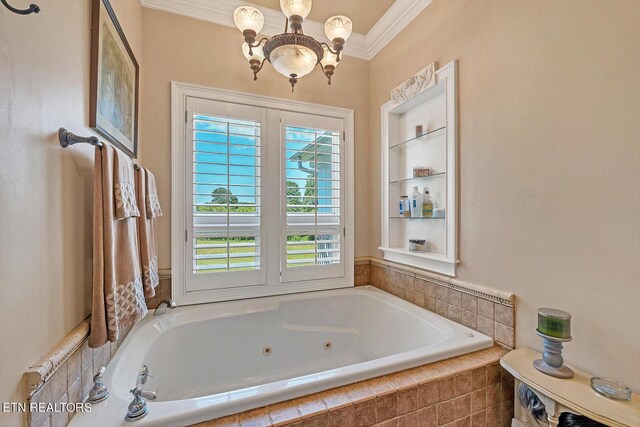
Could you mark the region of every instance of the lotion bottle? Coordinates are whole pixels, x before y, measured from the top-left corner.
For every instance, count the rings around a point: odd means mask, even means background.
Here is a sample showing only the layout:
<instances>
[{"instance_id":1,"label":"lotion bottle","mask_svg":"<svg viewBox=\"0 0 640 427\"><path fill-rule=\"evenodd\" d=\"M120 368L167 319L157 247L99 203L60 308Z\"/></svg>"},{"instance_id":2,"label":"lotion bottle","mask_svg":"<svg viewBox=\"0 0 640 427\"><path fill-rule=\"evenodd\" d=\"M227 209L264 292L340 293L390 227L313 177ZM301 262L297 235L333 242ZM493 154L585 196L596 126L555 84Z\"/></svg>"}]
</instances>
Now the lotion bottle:
<instances>
[{"instance_id":1,"label":"lotion bottle","mask_svg":"<svg viewBox=\"0 0 640 427\"><path fill-rule=\"evenodd\" d=\"M422 196L418 190L417 186L413 187L413 192L410 199L410 203L411 203L410 207L411 217L417 218L422 217L422 205L423 203Z\"/></svg>"},{"instance_id":2,"label":"lotion bottle","mask_svg":"<svg viewBox=\"0 0 640 427\"><path fill-rule=\"evenodd\" d=\"M424 191L422 206L422 217L433 217L433 213L434 205L432 200L426 187L425 186Z\"/></svg>"}]
</instances>

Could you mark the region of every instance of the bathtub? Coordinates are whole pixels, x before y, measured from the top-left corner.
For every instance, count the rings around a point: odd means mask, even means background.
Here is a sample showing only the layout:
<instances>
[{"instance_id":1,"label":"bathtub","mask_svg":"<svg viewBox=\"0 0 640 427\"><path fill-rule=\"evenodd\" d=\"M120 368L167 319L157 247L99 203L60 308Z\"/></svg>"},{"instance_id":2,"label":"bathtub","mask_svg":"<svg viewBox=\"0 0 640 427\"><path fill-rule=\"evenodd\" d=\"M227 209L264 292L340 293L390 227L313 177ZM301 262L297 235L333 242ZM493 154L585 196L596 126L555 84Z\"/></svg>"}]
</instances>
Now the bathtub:
<instances>
[{"instance_id":1,"label":"bathtub","mask_svg":"<svg viewBox=\"0 0 640 427\"><path fill-rule=\"evenodd\" d=\"M491 338L372 287L353 288L181 307L157 317L149 315L134 327L108 366L104 378L111 395L105 402L94 405L90 413L77 413L70 426L165 426L188 425L259 407L493 346ZM149 403L149 415L132 424L124 421L130 399L129 389L135 387L138 369L147 364L151 376L142 388L157 392L157 399Z\"/></svg>"}]
</instances>

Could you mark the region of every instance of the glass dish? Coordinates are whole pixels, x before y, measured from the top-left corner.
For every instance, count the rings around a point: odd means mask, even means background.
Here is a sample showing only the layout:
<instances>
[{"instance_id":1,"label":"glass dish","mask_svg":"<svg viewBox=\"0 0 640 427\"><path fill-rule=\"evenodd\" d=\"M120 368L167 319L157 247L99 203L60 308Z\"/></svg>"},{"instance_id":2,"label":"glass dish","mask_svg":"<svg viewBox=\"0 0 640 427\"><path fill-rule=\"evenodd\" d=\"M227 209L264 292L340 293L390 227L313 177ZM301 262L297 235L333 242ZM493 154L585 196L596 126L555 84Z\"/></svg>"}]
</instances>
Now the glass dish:
<instances>
[{"instance_id":1,"label":"glass dish","mask_svg":"<svg viewBox=\"0 0 640 427\"><path fill-rule=\"evenodd\" d=\"M597 392L602 395L611 399L627 401L631 400L632 392L629 387L612 380L604 378L596 377L591 377L591 387Z\"/></svg>"}]
</instances>

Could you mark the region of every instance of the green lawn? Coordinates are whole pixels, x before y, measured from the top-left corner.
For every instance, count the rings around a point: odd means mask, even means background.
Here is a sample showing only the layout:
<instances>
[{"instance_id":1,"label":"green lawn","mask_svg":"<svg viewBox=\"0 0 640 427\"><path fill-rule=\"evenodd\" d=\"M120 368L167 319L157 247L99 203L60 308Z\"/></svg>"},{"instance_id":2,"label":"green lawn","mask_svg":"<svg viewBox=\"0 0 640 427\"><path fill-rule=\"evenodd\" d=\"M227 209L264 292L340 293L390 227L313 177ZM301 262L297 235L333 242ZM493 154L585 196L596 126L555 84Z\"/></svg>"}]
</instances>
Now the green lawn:
<instances>
[{"instance_id":1,"label":"green lawn","mask_svg":"<svg viewBox=\"0 0 640 427\"><path fill-rule=\"evenodd\" d=\"M227 247L221 247L219 248L212 248L196 249L196 255L200 255L227 254ZM311 262L307 263L295 264L295 266L314 265L314 253L307 254L293 254L288 256L288 260L294 260L307 259ZM201 259L196 261L198 266L211 265L225 265L227 261L224 257L219 259ZM197 238L197 245L218 244L226 244L226 239L210 238ZM251 253L254 251L254 247L232 247L229 252L232 254ZM248 257L232 258L233 264L248 263L255 262L255 257L249 255ZM292 248L297 251L306 250L314 250L314 243L302 245L296 245ZM244 242L232 242L239 243L253 244L254 240L248 240ZM200 272L218 271L221 272L227 271L224 269L218 270L205 270ZM252 268L242 268L247 270Z\"/></svg>"}]
</instances>

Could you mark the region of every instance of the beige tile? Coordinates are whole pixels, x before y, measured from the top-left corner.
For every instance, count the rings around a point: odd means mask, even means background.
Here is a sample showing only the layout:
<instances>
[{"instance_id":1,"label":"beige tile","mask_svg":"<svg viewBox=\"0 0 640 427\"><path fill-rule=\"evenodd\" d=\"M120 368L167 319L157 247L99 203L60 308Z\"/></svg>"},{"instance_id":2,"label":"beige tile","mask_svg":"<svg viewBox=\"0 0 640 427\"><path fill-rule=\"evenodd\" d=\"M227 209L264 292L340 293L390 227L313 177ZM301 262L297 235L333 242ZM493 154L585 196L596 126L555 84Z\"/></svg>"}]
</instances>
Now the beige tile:
<instances>
[{"instance_id":1,"label":"beige tile","mask_svg":"<svg viewBox=\"0 0 640 427\"><path fill-rule=\"evenodd\" d=\"M454 377L450 377L438 381L438 398L439 402L447 401L454 397Z\"/></svg>"},{"instance_id":2,"label":"beige tile","mask_svg":"<svg viewBox=\"0 0 640 427\"><path fill-rule=\"evenodd\" d=\"M355 416L354 418L356 427L366 427L373 426L376 422L376 400L370 400L368 401L362 402L355 405Z\"/></svg>"},{"instance_id":3,"label":"beige tile","mask_svg":"<svg viewBox=\"0 0 640 427\"><path fill-rule=\"evenodd\" d=\"M461 309L458 307L452 305L448 305L448 309L447 316L450 320L460 323L462 322L462 316Z\"/></svg>"},{"instance_id":4,"label":"beige tile","mask_svg":"<svg viewBox=\"0 0 640 427\"><path fill-rule=\"evenodd\" d=\"M477 313L477 304L478 298L475 296L466 293L462 293L461 298L461 307L462 309L473 313Z\"/></svg>"},{"instance_id":5,"label":"beige tile","mask_svg":"<svg viewBox=\"0 0 640 427\"><path fill-rule=\"evenodd\" d=\"M416 292L415 295L415 299L414 303L419 306L424 308L425 306L426 301L426 297L424 293L420 292Z\"/></svg>"},{"instance_id":6,"label":"beige tile","mask_svg":"<svg viewBox=\"0 0 640 427\"><path fill-rule=\"evenodd\" d=\"M344 387L344 390L351 401L351 402L356 403L374 399L376 395L375 389L365 381L353 384Z\"/></svg>"},{"instance_id":7,"label":"beige tile","mask_svg":"<svg viewBox=\"0 0 640 427\"><path fill-rule=\"evenodd\" d=\"M418 385L416 381L410 374L409 370L405 370L392 374L382 377L388 380L394 385L396 389L400 391L416 387Z\"/></svg>"},{"instance_id":8,"label":"beige tile","mask_svg":"<svg viewBox=\"0 0 640 427\"><path fill-rule=\"evenodd\" d=\"M499 382L494 384L488 385L485 390L486 390L486 406L491 406L499 404L501 401L501 383Z\"/></svg>"},{"instance_id":9,"label":"beige tile","mask_svg":"<svg viewBox=\"0 0 640 427\"><path fill-rule=\"evenodd\" d=\"M425 295L432 298L436 299L436 285L433 283L428 281L424 281L425 291Z\"/></svg>"},{"instance_id":10,"label":"beige tile","mask_svg":"<svg viewBox=\"0 0 640 427\"><path fill-rule=\"evenodd\" d=\"M324 402L328 410L337 410L346 407L351 406L353 403L345 392L343 387L340 387L322 392L317 394L320 399Z\"/></svg>"},{"instance_id":11,"label":"beige tile","mask_svg":"<svg viewBox=\"0 0 640 427\"><path fill-rule=\"evenodd\" d=\"M45 382L43 386L31 396L30 402L37 403L49 403L53 402L52 398L51 389L51 382ZM31 426L38 426L44 423L48 423L49 415L51 414L44 412L31 412Z\"/></svg>"},{"instance_id":12,"label":"beige tile","mask_svg":"<svg viewBox=\"0 0 640 427\"><path fill-rule=\"evenodd\" d=\"M455 408L453 400L449 400L438 404L436 408L437 414L438 425L441 426L454 421L455 417Z\"/></svg>"},{"instance_id":13,"label":"beige tile","mask_svg":"<svg viewBox=\"0 0 640 427\"><path fill-rule=\"evenodd\" d=\"M396 393L398 389L396 385L386 377L377 377L370 380L366 381L367 386L371 388L376 396L378 397L390 394L392 393Z\"/></svg>"},{"instance_id":14,"label":"beige tile","mask_svg":"<svg viewBox=\"0 0 640 427\"><path fill-rule=\"evenodd\" d=\"M355 426L355 407L352 405L333 411L329 411L328 416L327 423L327 427L351 427Z\"/></svg>"},{"instance_id":15,"label":"beige tile","mask_svg":"<svg viewBox=\"0 0 640 427\"><path fill-rule=\"evenodd\" d=\"M82 357L82 351L75 351L71 356L66 362L67 368L67 380L66 384L73 384L76 380L80 378L82 370L81 371Z\"/></svg>"},{"instance_id":16,"label":"beige tile","mask_svg":"<svg viewBox=\"0 0 640 427\"><path fill-rule=\"evenodd\" d=\"M504 344L510 347L514 347L515 343L515 339L514 328L509 327L497 322L494 323L495 331L495 335L494 339L499 342Z\"/></svg>"},{"instance_id":17,"label":"beige tile","mask_svg":"<svg viewBox=\"0 0 640 427\"><path fill-rule=\"evenodd\" d=\"M327 406L317 393L312 395L306 396L294 400L296 406L301 418L304 419L319 415L328 411Z\"/></svg>"},{"instance_id":18,"label":"beige tile","mask_svg":"<svg viewBox=\"0 0 640 427\"><path fill-rule=\"evenodd\" d=\"M478 313L479 315L489 319L494 319L494 303L491 301L480 298L479 297L477 302L478 308Z\"/></svg>"},{"instance_id":19,"label":"beige tile","mask_svg":"<svg viewBox=\"0 0 640 427\"><path fill-rule=\"evenodd\" d=\"M488 385L497 383L501 381L501 367L499 363L494 363L487 365L486 369L487 375L487 383Z\"/></svg>"},{"instance_id":20,"label":"beige tile","mask_svg":"<svg viewBox=\"0 0 640 427\"><path fill-rule=\"evenodd\" d=\"M436 300L436 308L435 312L439 315L444 316L442 317L447 317L448 313L448 304L445 302L440 300Z\"/></svg>"},{"instance_id":21,"label":"beige tile","mask_svg":"<svg viewBox=\"0 0 640 427\"><path fill-rule=\"evenodd\" d=\"M485 411L481 411L481 412L476 413L471 416L471 427L488 427L486 424L486 415Z\"/></svg>"},{"instance_id":22,"label":"beige tile","mask_svg":"<svg viewBox=\"0 0 640 427\"><path fill-rule=\"evenodd\" d=\"M506 326L513 327L514 325L514 307L508 307L504 305L500 304L495 304L495 320L500 323Z\"/></svg>"},{"instance_id":23,"label":"beige tile","mask_svg":"<svg viewBox=\"0 0 640 427\"><path fill-rule=\"evenodd\" d=\"M461 292L456 290L450 289L448 289L448 303L453 306L458 308L462 308L461 301Z\"/></svg>"},{"instance_id":24,"label":"beige tile","mask_svg":"<svg viewBox=\"0 0 640 427\"><path fill-rule=\"evenodd\" d=\"M69 420L69 413L65 410L57 412L51 412L50 419L51 427L64 427L68 424ZM66 393L56 402L63 404L67 403L68 399Z\"/></svg>"},{"instance_id":25,"label":"beige tile","mask_svg":"<svg viewBox=\"0 0 640 427\"><path fill-rule=\"evenodd\" d=\"M455 418L458 419L466 417L470 415L471 395L467 394L462 396L455 398L454 402L455 414Z\"/></svg>"},{"instance_id":26,"label":"beige tile","mask_svg":"<svg viewBox=\"0 0 640 427\"><path fill-rule=\"evenodd\" d=\"M376 398L376 421L379 422L385 421L389 419L393 419L397 414L397 393L393 393L380 397Z\"/></svg>"},{"instance_id":27,"label":"beige tile","mask_svg":"<svg viewBox=\"0 0 640 427\"><path fill-rule=\"evenodd\" d=\"M93 356L92 358L93 353L92 349L88 345L88 340L85 340L81 347L81 368L82 372L88 369L93 371Z\"/></svg>"},{"instance_id":28,"label":"beige tile","mask_svg":"<svg viewBox=\"0 0 640 427\"><path fill-rule=\"evenodd\" d=\"M494 337L494 321L479 315L477 317L477 331L492 338Z\"/></svg>"},{"instance_id":29,"label":"beige tile","mask_svg":"<svg viewBox=\"0 0 640 427\"><path fill-rule=\"evenodd\" d=\"M428 407L434 405L439 402L438 393L438 385L436 380L431 382L422 384L418 387L418 405L421 407Z\"/></svg>"},{"instance_id":30,"label":"beige tile","mask_svg":"<svg viewBox=\"0 0 640 427\"><path fill-rule=\"evenodd\" d=\"M327 426L328 420L328 413L324 413L304 420L302 422L298 423L299 427L323 427ZM295 424L291 426L291 427L295 427Z\"/></svg>"},{"instance_id":31,"label":"beige tile","mask_svg":"<svg viewBox=\"0 0 640 427\"><path fill-rule=\"evenodd\" d=\"M436 406L424 407L418 411L418 427L437 427L437 417Z\"/></svg>"},{"instance_id":32,"label":"beige tile","mask_svg":"<svg viewBox=\"0 0 640 427\"><path fill-rule=\"evenodd\" d=\"M71 403L81 403L83 399L82 398L82 380L80 377L77 381L70 386L69 385L68 394L68 401Z\"/></svg>"},{"instance_id":33,"label":"beige tile","mask_svg":"<svg viewBox=\"0 0 640 427\"><path fill-rule=\"evenodd\" d=\"M408 413L416 411L418 408L418 390L417 386L412 388L403 390L398 392L397 411L398 415L408 414Z\"/></svg>"},{"instance_id":34,"label":"beige tile","mask_svg":"<svg viewBox=\"0 0 640 427\"><path fill-rule=\"evenodd\" d=\"M66 393L67 393L68 387L67 371L68 367L67 363L65 361L58 369L47 381L51 383L51 395L52 401L56 401L60 398Z\"/></svg>"},{"instance_id":35,"label":"beige tile","mask_svg":"<svg viewBox=\"0 0 640 427\"><path fill-rule=\"evenodd\" d=\"M93 377L94 375L91 369L86 369L81 375L81 395L83 399L87 397L89 392L92 388L94 384Z\"/></svg>"},{"instance_id":36,"label":"beige tile","mask_svg":"<svg viewBox=\"0 0 640 427\"><path fill-rule=\"evenodd\" d=\"M435 312L436 312L436 299L432 297L427 296L426 299L425 304L425 308L430 311Z\"/></svg>"},{"instance_id":37,"label":"beige tile","mask_svg":"<svg viewBox=\"0 0 640 427\"><path fill-rule=\"evenodd\" d=\"M435 292L436 290L435 295L436 299L444 302L448 302L448 288L440 285L436 285Z\"/></svg>"},{"instance_id":38,"label":"beige tile","mask_svg":"<svg viewBox=\"0 0 640 427\"><path fill-rule=\"evenodd\" d=\"M476 352L475 353L476 356L487 364L492 364L500 361L500 360L507 352L503 350L496 346Z\"/></svg>"},{"instance_id":39,"label":"beige tile","mask_svg":"<svg viewBox=\"0 0 640 427\"><path fill-rule=\"evenodd\" d=\"M487 377L486 367L482 366L484 367L477 368L472 371L472 376L473 390L478 390L478 389L486 387L486 383Z\"/></svg>"},{"instance_id":40,"label":"beige tile","mask_svg":"<svg viewBox=\"0 0 640 427\"><path fill-rule=\"evenodd\" d=\"M495 405L493 406L488 406L486 409L485 413L486 421L486 425L487 427L492 426L498 426L499 424L499 405Z\"/></svg>"},{"instance_id":41,"label":"beige tile","mask_svg":"<svg viewBox=\"0 0 640 427\"><path fill-rule=\"evenodd\" d=\"M241 426L242 427L271 427L272 425L271 420L267 411L266 408L259 408L253 410L241 413L238 416L238 420Z\"/></svg>"},{"instance_id":42,"label":"beige tile","mask_svg":"<svg viewBox=\"0 0 640 427\"><path fill-rule=\"evenodd\" d=\"M475 413L485 409L486 407L486 389L482 388L473 392L471 395L471 413Z\"/></svg>"},{"instance_id":43,"label":"beige tile","mask_svg":"<svg viewBox=\"0 0 640 427\"><path fill-rule=\"evenodd\" d=\"M275 427L279 427L284 426L293 422L299 421L301 418L296 405L293 401L286 401L284 402L267 406L266 410L267 410L271 423Z\"/></svg>"},{"instance_id":44,"label":"beige tile","mask_svg":"<svg viewBox=\"0 0 640 427\"><path fill-rule=\"evenodd\" d=\"M476 329L477 327L477 314L469 311L463 310L462 313L462 324L472 329Z\"/></svg>"},{"instance_id":45,"label":"beige tile","mask_svg":"<svg viewBox=\"0 0 640 427\"><path fill-rule=\"evenodd\" d=\"M398 427L416 427L418 424L418 416L416 412L412 412L412 413L405 414L398 417Z\"/></svg>"},{"instance_id":46,"label":"beige tile","mask_svg":"<svg viewBox=\"0 0 640 427\"><path fill-rule=\"evenodd\" d=\"M460 396L469 393L473 390L473 384L472 371L468 371L457 375L454 378L454 396Z\"/></svg>"},{"instance_id":47,"label":"beige tile","mask_svg":"<svg viewBox=\"0 0 640 427\"><path fill-rule=\"evenodd\" d=\"M454 424L454 427L470 427L471 423L471 418L468 416L461 419L457 419Z\"/></svg>"},{"instance_id":48,"label":"beige tile","mask_svg":"<svg viewBox=\"0 0 640 427\"><path fill-rule=\"evenodd\" d=\"M376 427L399 427L399 423L397 418L393 418L395 419L385 421L381 423L376 424Z\"/></svg>"},{"instance_id":49,"label":"beige tile","mask_svg":"<svg viewBox=\"0 0 640 427\"><path fill-rule=\"evenodd\" d=\"M240 426L237 415L230 415L232 416L225 417L210 421L206 423L206 427L238 427Z\"/></svg>"}]
</instances>

